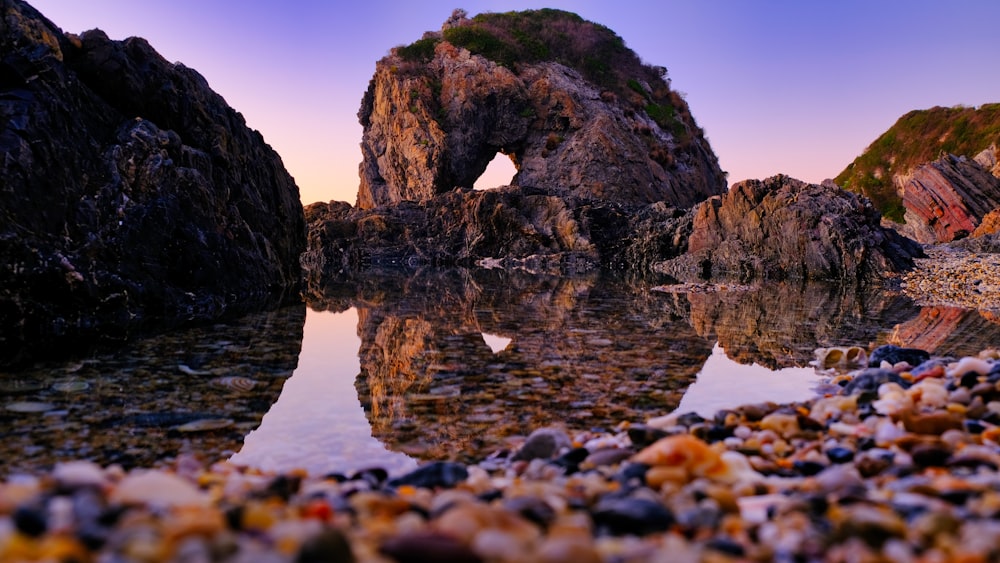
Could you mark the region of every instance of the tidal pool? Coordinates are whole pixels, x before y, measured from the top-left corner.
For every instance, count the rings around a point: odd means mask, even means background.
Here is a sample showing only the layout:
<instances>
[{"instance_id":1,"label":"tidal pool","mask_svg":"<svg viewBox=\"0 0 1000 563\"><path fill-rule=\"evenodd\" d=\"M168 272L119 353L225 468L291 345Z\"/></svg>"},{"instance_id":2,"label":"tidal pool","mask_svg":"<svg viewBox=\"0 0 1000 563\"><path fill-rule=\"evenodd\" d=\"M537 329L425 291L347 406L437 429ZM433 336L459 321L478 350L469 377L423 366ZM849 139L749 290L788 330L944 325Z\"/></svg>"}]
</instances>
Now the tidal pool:
<instances>
[{"instance_id":1,"label":"tidal pool","mask_svg":"<svg viewBox=\"0 0 1000 563\"><path fill-rule=\"evenodd\" d=\"M506 272L457 270L404 276L390 272L310 289L304 304L136 341L121 349L0 374L0 473L35 471L62 460L83 458L128 467L170 463L180 455L194 455L206 463L224 459L269 470L305 469L313 473L347 472L378 465L398 474L428 459L472 460L515 444L537 426L559 425L572 429L610 429L624 421L639 422L676 411L706 414L746 402L808 399L819 378L810 365L816 347L858 345L870 350L884 342L919 347L941 355L973 354L1000 341L1000 323L972 310L916 307L909 299L889 292L852 292L830 287L773 284L747 291L672 293L652 291L652 284L608 276L560 277Z\"/></svg>"}]
</instances>

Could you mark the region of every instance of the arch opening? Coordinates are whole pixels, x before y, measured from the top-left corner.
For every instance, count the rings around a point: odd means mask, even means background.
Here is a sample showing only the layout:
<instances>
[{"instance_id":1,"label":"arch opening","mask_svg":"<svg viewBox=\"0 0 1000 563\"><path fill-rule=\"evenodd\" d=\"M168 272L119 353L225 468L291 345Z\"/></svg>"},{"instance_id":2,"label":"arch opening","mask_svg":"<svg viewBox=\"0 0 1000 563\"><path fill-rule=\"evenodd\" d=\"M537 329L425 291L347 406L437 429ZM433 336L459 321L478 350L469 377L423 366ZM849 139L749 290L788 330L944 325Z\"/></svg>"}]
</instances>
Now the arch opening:
<instances>
[{"instance_id":1,"label":"arch opening","mask_svg":"<svg viewBox=\"0 0 1000 563\"><path fill-rule=\"evenodd\" d=\"M497 152L489 163L484 171L475 182L473 188L476 190L485 190L511 184L517 172L517 170L510 156Z\"/></svg>"}]
</instances>

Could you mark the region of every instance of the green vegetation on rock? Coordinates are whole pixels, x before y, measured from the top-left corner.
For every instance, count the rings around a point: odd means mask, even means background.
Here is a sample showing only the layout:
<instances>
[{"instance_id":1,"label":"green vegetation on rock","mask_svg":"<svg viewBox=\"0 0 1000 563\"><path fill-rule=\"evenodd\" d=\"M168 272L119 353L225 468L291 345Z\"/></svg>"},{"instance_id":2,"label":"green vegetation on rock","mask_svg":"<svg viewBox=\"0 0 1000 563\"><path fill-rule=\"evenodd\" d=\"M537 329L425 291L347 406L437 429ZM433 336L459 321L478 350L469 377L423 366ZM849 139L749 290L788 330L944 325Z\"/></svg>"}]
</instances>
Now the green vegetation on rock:
<instances>
[{"instance_id":1,"label":"green vegetation on rock","mask_svg":"<svg viewBox=\"0 0 1000 563\"><path fill-rule=\"evenodd\" d=\"M936 160L946 154L962 155L970 158L994 144L1000 145L1000 104L988 104L975 108L959 106L950 108L942 107L912 111L904 115L888 130L877 139L834 180L840 187L867 195L886 218L899 222L903 221L904 208L893 181L894 176L906 173L919 165Z\"/></svg>"},{"instance_id":2,"label":"green vegetation on rock","mask_svg":"<svg viewBox=\"0 0 1000 563\"><path fill-rule=\"evenodd\" d=\"M665 69L644 64L616 33L604 26L587 20L571 12L547 8L520 12L484 13L470 18L454 16L440 34L429 34L414 43L396 48L395 53L407 63L422 63L431 60L436 45L443 40L512 69L519 65L553 61L574 69L595 86L623 100L637 112L644 112L664 130L669 132L682 144L690 143L693 135L701 135L685 101L670 88Z\"/></svg>"}]
</instances>

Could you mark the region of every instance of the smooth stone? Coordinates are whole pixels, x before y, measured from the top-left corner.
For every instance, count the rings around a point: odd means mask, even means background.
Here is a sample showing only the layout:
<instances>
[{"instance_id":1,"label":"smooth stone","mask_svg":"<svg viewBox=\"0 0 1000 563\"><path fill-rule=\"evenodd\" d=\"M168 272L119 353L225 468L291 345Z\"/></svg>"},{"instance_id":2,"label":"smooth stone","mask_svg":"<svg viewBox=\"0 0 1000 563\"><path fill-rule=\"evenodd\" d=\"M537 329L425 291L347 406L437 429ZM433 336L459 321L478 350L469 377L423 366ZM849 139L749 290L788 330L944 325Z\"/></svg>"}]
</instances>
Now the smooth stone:
<instances>
[{"instance_id":1,"label":"smooth stone","mask_svg":"<svg viewBox=\"0 0 1000 563\"><path fill-rule=\"evenodd\" d=\"M201 506L208 506L211 502L210 497L190 482L176 475L155 470L133 472L124 477L118 484L110 495L111 502L120 504L133 505L152 505L162 507Z\"/></svg>"},{"instance_id":2,"label":"smooth stone","mask_svg":"<svg viewBox=\"0 0 1000 563\"><path fill-rule=\"evenodd\" d=\"M107 478L103 469L97 464L93 462L82 460L57 463L53 469L52 476L61 486L73 489L90 486L93 487L101 487L107 483Z\"/></svg>"},{"instance_id":3,"label":"smooth stone","mask_svg":"<svg viewBox=\"0 0 1000 563\"><path fill-rule=\"evenodd\" d=\"M302 545L294 563L353 563L356 559L347 540L342 531L336 528L325 528L322 532L306 540Z\"/></svg>"},{"instance_id":4,"label":"smooth stone","mask_svg":"<svg viewBox=\"0 0 1000 563\"><path fill-rule=\"evenodd\" d=\"M481 559L472 549L450 535L432 531L421 531L393 537L383 542L379 548L379 553L393 558L399 563L419 563L432 561L443 563L481 563Z\"/></svg>"},{"instance_id":5,"label":"smooth stone","mask_svg":"<svg viewBox=\"0 0 1000 563\"><path fill-rule=\"evenodd\" d=\"M871 355L868 363L869 367L876 368L884 362L894 365L904 361L911 366L915 367L930 359L930 354L926 351L914 348L904 348L894 345L889 344L878 347L874 350Z\"/></svg>"},{"instance_id":6,"label":"smooth stone","mask_svg":"<svg viewBox=\"0 0 1000 563\"><path fill-rule=\"evenodd\" d=\"M503 507L508 511L520 514L525 519L545 528L556 518L556 512L549 504L542 499L530 496L522 496L503 501Z\"/></svg>"},{"instance_id":7,"label":"smooth stone","mask_svg":"<svg viewBox=\"0 0 1000 563\"><path fill-rule=\"evenodd\" d=\"M854 458L854 451L845 447L838 446L828 449L826 452L826 456L832 463L841 464L851 462Z\"/></svg>"},{"instance_id":8,"label":"smooth stone","mask_svg":"<svg viewBox=\"0 0 1000 563\"><path fill-rule=\"evenodd\" d=\"M469 478L468 471L464 465L454 462L439 462L430 463L402 476L389 481L389 486L394 487L405 485L428 489L441 488L452 488Z\"/></svg>"},{"instance_id":9,"label":"smooth stone","mask_svg":"<svg viewBox=\"0 0 1000 563\"><path fill-rule=\"evenodd\" d=\"M847 395L852 395L867 392L875 393L882 384L891 382L899 384L904 389L910 387L910 383L892 371L876 368L868 368L859 372L856 376L843 387L842 394Z\"/></svg>"},{"instance_id":10,"label":"smooth stone","mask_svg":"<svg viewBox=\"0 0 1000 563\"><path fill-rule=\"evenodd\" d=\"M37 538L43 535L48 530L48 523L44 512L31 506L20 506L14 511L13 520L15 526L19 532L33 538Z\"/></svg>"},{"instance_id":11,"label":"smooth stone","mask_svg":"<svg viewBox=\"0 0 1000 563\"><path fill-rule=\"evenodd\" d=\"M554 428L541 428L531 433L525 442L512 459L516 461L529 461L535 459L551 459L559 454L564 449L572 448L572 441L565 431Z\"/></svg>"},{"instance_id":12,"label":"smooth stone","mask_svg":"<svg viewBox=\"0 0 1000 563\"><path fill-rule=\"evenodd\" d=\"M613 535L637 535L641 536L668 530L674 523L674 516L666 507L652 500L640 498L617 498L601 500L595 507L592 514L597 530L601 532Z\"/></svg>"},{"instance_id":13,"label":"smooth stone","mask_svg":"<svg viewBox=\"0 0 1000 563\"><path fill-rule=\"evenodd\" d=\"M25 401L23 402L16 402L7 404L5 408L9 411L20 413L40 413L52 410L57 407L53 404L45 402Z\"/></svg>"}]
</instances>

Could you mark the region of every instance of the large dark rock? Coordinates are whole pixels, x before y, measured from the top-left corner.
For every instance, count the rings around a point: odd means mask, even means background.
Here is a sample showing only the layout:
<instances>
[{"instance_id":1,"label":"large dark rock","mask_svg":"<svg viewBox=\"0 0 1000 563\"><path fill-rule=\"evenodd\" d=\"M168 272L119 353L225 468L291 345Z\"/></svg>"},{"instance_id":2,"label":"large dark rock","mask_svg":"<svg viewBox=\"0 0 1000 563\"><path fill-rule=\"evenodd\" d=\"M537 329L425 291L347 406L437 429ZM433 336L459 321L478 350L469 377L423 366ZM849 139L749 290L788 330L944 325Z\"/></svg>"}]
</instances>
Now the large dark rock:
<instances>
[{"instance_id":1,"label":"large dark rock","mask_svg":"<svg viewBox=\"0 0 1000 563\"><path fill-rule=\"evenodd\" d=\"M297 188L278 156L197 72L179 63L168 63L142 38L112 41L98 29L77 36L64 33L26 3L14 0L0 0L0 269L0 362L25 359L57 342L83 342L95 335L122 336L139 327L205 319L275 303L301 280L298 258L305 245L305 225Z\"/></svg>"},{"instance_id":2,"label":"large dark rock","mask_svg":"<svg viewBox=\"0 0 1000 563\"><path fill-rule=\"evenodd\" d=\"M764 180L750 180L734 184L726 195L706 201L691 211L693 223L685 254L656 265L656 270L686 281L710 279L784 279L825 280L853 283L880 282L886 274L913 268L913 258L924 254L918 244L880 225L880 216L867 199L832 185L812 185L780 175Z\"/></svg>"}]
</instances>

